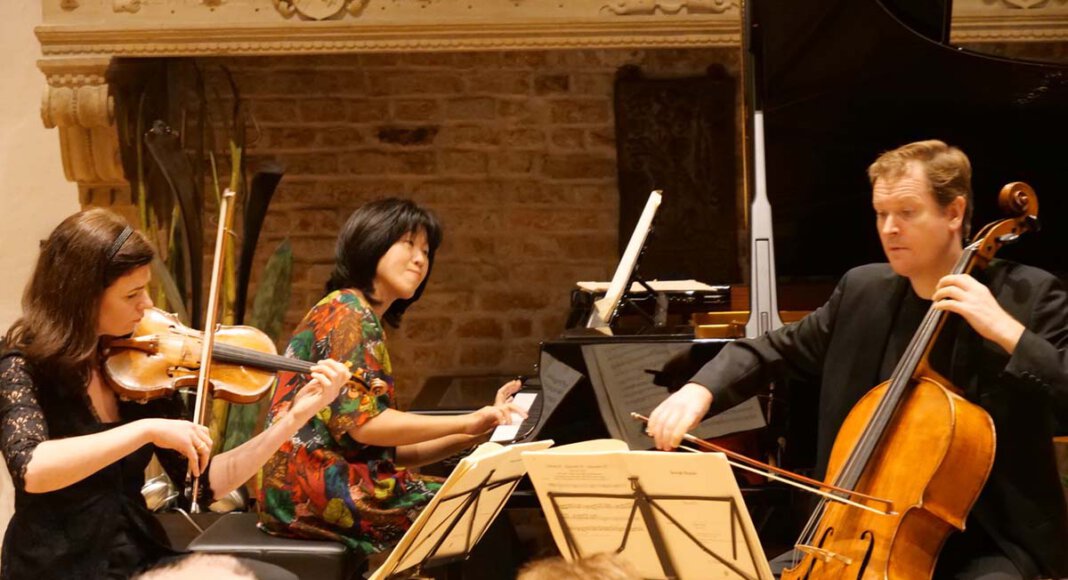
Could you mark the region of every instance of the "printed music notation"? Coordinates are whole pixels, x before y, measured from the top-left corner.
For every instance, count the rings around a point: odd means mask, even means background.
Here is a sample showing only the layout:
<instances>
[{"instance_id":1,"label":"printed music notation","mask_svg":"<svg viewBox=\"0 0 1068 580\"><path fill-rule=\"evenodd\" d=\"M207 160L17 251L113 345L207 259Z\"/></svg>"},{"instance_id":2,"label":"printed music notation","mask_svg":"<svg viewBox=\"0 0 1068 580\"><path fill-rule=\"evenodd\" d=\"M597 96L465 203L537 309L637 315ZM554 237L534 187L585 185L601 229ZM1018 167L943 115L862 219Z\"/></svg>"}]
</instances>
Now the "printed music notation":
<instances>
[{"instance_id":1,"label":"printed music notation","mask_svg":"<svg viewBox=\"0 0 1068 580\"><path fill-rule=\"evenodd\" d=\"M645 413L654 409L669 393L664 387L654 384L652 371L659 371L668 360L690 348L687 343L660 343L624 344L584 344L581 350L586 361L602 417L612 436L625 441L633 449L651 448L651 440L644 434L644 424L634 421L629 415L633 412ZM766 423L758 400L754 397L731 409L703 421L691 432L699 438L709 438L764 427Z\"/></svg>"}]
</instances>

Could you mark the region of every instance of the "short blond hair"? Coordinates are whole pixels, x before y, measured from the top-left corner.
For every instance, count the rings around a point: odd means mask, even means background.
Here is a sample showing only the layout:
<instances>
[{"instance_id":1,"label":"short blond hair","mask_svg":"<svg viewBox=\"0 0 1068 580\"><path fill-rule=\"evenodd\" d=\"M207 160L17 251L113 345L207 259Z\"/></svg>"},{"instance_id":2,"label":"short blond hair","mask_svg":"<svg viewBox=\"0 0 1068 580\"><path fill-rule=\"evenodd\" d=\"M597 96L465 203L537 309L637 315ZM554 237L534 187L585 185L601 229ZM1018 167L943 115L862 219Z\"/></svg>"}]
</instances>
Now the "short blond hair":
<instances>
[{"instance_id":1,"label":"short blond hair","mask_svg":"<svg viewBox=\"0 0 1068 580\"><path fill-rule=\"evenodd\" d=\"M528 564L521 569L516 580L640 580L641 577L630 563L616 554L606 552L569 562L560 557L550 558L536 561Z\"/></svg>"},{"instance_id":2,"label":"short blond hair","mask_svg":"<svg viewBox=\"0 0 1068 580\"><path fill-rule=\"evenodd\" d=\"M147 571L137 576L134 580L200 580L206 578L225 580L255 580L255 576L251 570L234 557L228 555L210 554L193 554L168 564Z\"/></svg>"},{"instance_id":3,"label":"short blond hair","mask_svg":"<svg viewBox=\"0 0 1068 580\"><path fill-rule=\"evenodd\" d=\"M868 167L868 176L872 186L879 179L893 180L902 177L914 163L920 166L932 188L932 192L937 203L944 208L958 197L965 198L965 210L962 223L962 239L968 239L973 211L971 179L972 171L968 157L959 149L939 140L926 140L907 144L882 154Z\"/></svg>"}]
</instances>

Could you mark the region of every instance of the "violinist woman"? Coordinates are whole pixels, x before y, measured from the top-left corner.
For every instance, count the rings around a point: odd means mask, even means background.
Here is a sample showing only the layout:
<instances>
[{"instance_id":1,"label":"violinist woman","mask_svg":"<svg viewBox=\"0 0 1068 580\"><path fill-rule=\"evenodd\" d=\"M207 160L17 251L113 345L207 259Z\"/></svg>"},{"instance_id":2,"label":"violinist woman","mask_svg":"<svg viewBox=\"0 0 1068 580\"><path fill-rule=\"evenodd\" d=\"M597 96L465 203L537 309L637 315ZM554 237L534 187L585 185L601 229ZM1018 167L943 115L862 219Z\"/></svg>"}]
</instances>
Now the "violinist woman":
<instances>
[{"instance_id":1,"label":"violinist woman","mask_svg":"<svg viewBox=\"0 0 1068 580\"><path fill-rule=\"evenodd\" d=\"M759 337L729 344L686 385L653 410L648 427L660 449L676 448L683 433L707 414L715 414L746 399L773 379L796 378L819 381L818 472L826 471L835 436L854 404L873 386L890 377L929 308L953 312L931 354L932 366L989 414L997 431L994 465L962 532L951 535L940 552L934 574L937 579L1068 578L1068 515L1053 453L1054 426L1068 408L1068 290L1062 280L1039 269L997 259L973 275L948 275L962 254L972 212L971 164L963 152L936 139L908 144L883 154L869 168L875 223L888 263L860 266L846 273L826 304L801 321Z\"/></svg>"},{"instance_id":2,"label":"violinist woman","mask_svg":"<svg viewBox=\"0 0 1068 580\"><path fill-rule=\"evenodd\" d=\"M4 537L0 578L124 578L174 554L159 523L151 516L140 493L146 467L154 451L174 481L184 481L187 468L202 478L201 499L206 506L213 496L223 496L249 479L277 447L336 395L349 376L346 367L334 361L319 362L308 385L296 395L289 416L238 448L210 458L212 443L207 429L179 418L178 400L164 397L145 404L120 401L101 378L100 339L129 334L152 304L147 292L153 251L145 238L108 210L90 209L66 218L44 243L23 300L23 313L4 337L7 350L0 361L0 446L15 484L15 512Z\"/></svg>"},{"instance_id":3,"label":"violinist woman","mask_svg":"<svg viewBox=\"0 0 1068 580\"><path fill-rule=\"evenodd\" d=\"M515 380L498 389L495 405L461 416L418 416L395 409L393 370L386 350L383 320L396 328L405 310L421 296L443 233L434 215L408 200L386 199L364 205L351 215L338 238L335 267L326 288L326 294L297 327L286 354L304 360L326 357L351 363L353 373L365 376L366 390L347 390L279 449L264 467L259 503L261 527L271 533L288 536L333 539L366 554L384 550L399 539L439 486L407 469L439 460L480 441L496 424L508 424L511 412L526 416L508 401L521 385ZM283 420L290 412L295 390L304 384L305 377L281 372L267 423Z\"/></svg>"}]
</instances>

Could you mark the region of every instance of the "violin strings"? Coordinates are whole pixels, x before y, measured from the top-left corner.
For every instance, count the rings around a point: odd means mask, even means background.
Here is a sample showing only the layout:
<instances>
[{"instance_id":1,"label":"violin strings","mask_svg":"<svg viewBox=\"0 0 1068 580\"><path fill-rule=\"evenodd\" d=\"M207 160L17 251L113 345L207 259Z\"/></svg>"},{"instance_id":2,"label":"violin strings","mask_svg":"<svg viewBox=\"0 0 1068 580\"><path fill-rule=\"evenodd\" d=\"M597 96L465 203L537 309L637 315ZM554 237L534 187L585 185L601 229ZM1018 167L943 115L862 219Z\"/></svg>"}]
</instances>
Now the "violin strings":
<instances>
[{"instance_id":1,"label":"violin strings","mask_svg":"<svg viewBox=\"0 0 1068 580\"><path fill-rule=\"evenodd\" d=\"M216 344L214 351L218 355L228 358L233 362L244 363L266 369L290 370L290 371L306 373L310 371L312 363L278 355L273 355L230 345L222 344Z\"/></svg>"}]
</instances>

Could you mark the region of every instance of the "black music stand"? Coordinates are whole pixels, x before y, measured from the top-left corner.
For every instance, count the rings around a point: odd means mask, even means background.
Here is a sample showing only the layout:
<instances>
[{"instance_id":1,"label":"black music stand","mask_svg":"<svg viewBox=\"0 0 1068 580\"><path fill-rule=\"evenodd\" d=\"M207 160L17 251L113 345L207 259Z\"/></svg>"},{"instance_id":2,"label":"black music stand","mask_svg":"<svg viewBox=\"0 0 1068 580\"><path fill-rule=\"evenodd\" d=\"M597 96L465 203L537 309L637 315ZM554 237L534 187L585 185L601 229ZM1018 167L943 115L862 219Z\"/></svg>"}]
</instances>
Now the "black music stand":
<instances>
[{"instance_id":1,"label":"black music stand","mask_svg":"<svg viewBox=\"0 0 1068 580\"><path fill-rule=\"evenodd\" d=\"M499 514L525 473L518 455L523 450L542 450L553 444L547 441L503 447L495 444L483 444L494 449L488 453L479 455L477 451L470 457L463 459L438 493L425 508L404 537L380 568L373 573L372 580L421 576L430 569L465 560Z\"/></svg>"},{"instance_id":2,"label":"black music stand","mask_svg":"<svg viewBox=\"0 0 1068 580\"><path fill-rule=\"evenodd\" d=\"M721 454L686 454L631 451L619 440L600 440L524 455L524 460L547 517L547 521L561 553L570 561L603 552L616 553L630 561L644 577L687 580L691 578L737 578L747 580L771 580L771 572L728 463Z\"/></svg>"},{"instance_id":3,"label":"black music stand","mask_svg":"<svg viewBox=\"0 0 1068 580\"><path fill-rule=\"evenodd\" d=\"M445 519L421 533L413 543L402 551L400 557L402 563L408 555L417 551L427 543L431 544L429 551L413 566L405 568L396 573L422 576L427 569L445 565L466 559L486 530L499 513L522 477L512 477L494 481L492 470L479 484L468 490L442 497L437 507L438 510L450 510ZM476 530L475 517L468 518L466 526L458 526L470 510L477 512L484 492L493 490L503 486L509 487L503 501L498 502L494 509L494 515ZM439 551L451 534L458 529L464 539L462 553L439 555Z\"/></svg>"},{"instance_id":4,"label":"black music stand","mask_svg":"<svg viewBox=\"0 0 1068 580\"><path fill-rule=\"evenodd\" d=\"M665 577L669 579L680 578L653 511L655 509L702 551L745 580L757 580L757 576L748 573L729 561L738 559L737 528L742 525L737 504L733 498L728 496L652 495L646 494L642 488L638 477L632 475L629 479L633 493L629 495L585 493L548 493L553 508L559 521L572 558L580 558L585 555L579 553L577 542L556 498L621 499L631 499L633 503L627 525L616 553L623 553L634 527L635 516L640 514L642 522L645 526ZM731 544L732 552L729 560L705 545L690 531L674 518L659 503L673 500L726 503L730 509ZM758 568L752 538L747 534L742 534L754 569Z\"/></svg>"}]
</instances>

